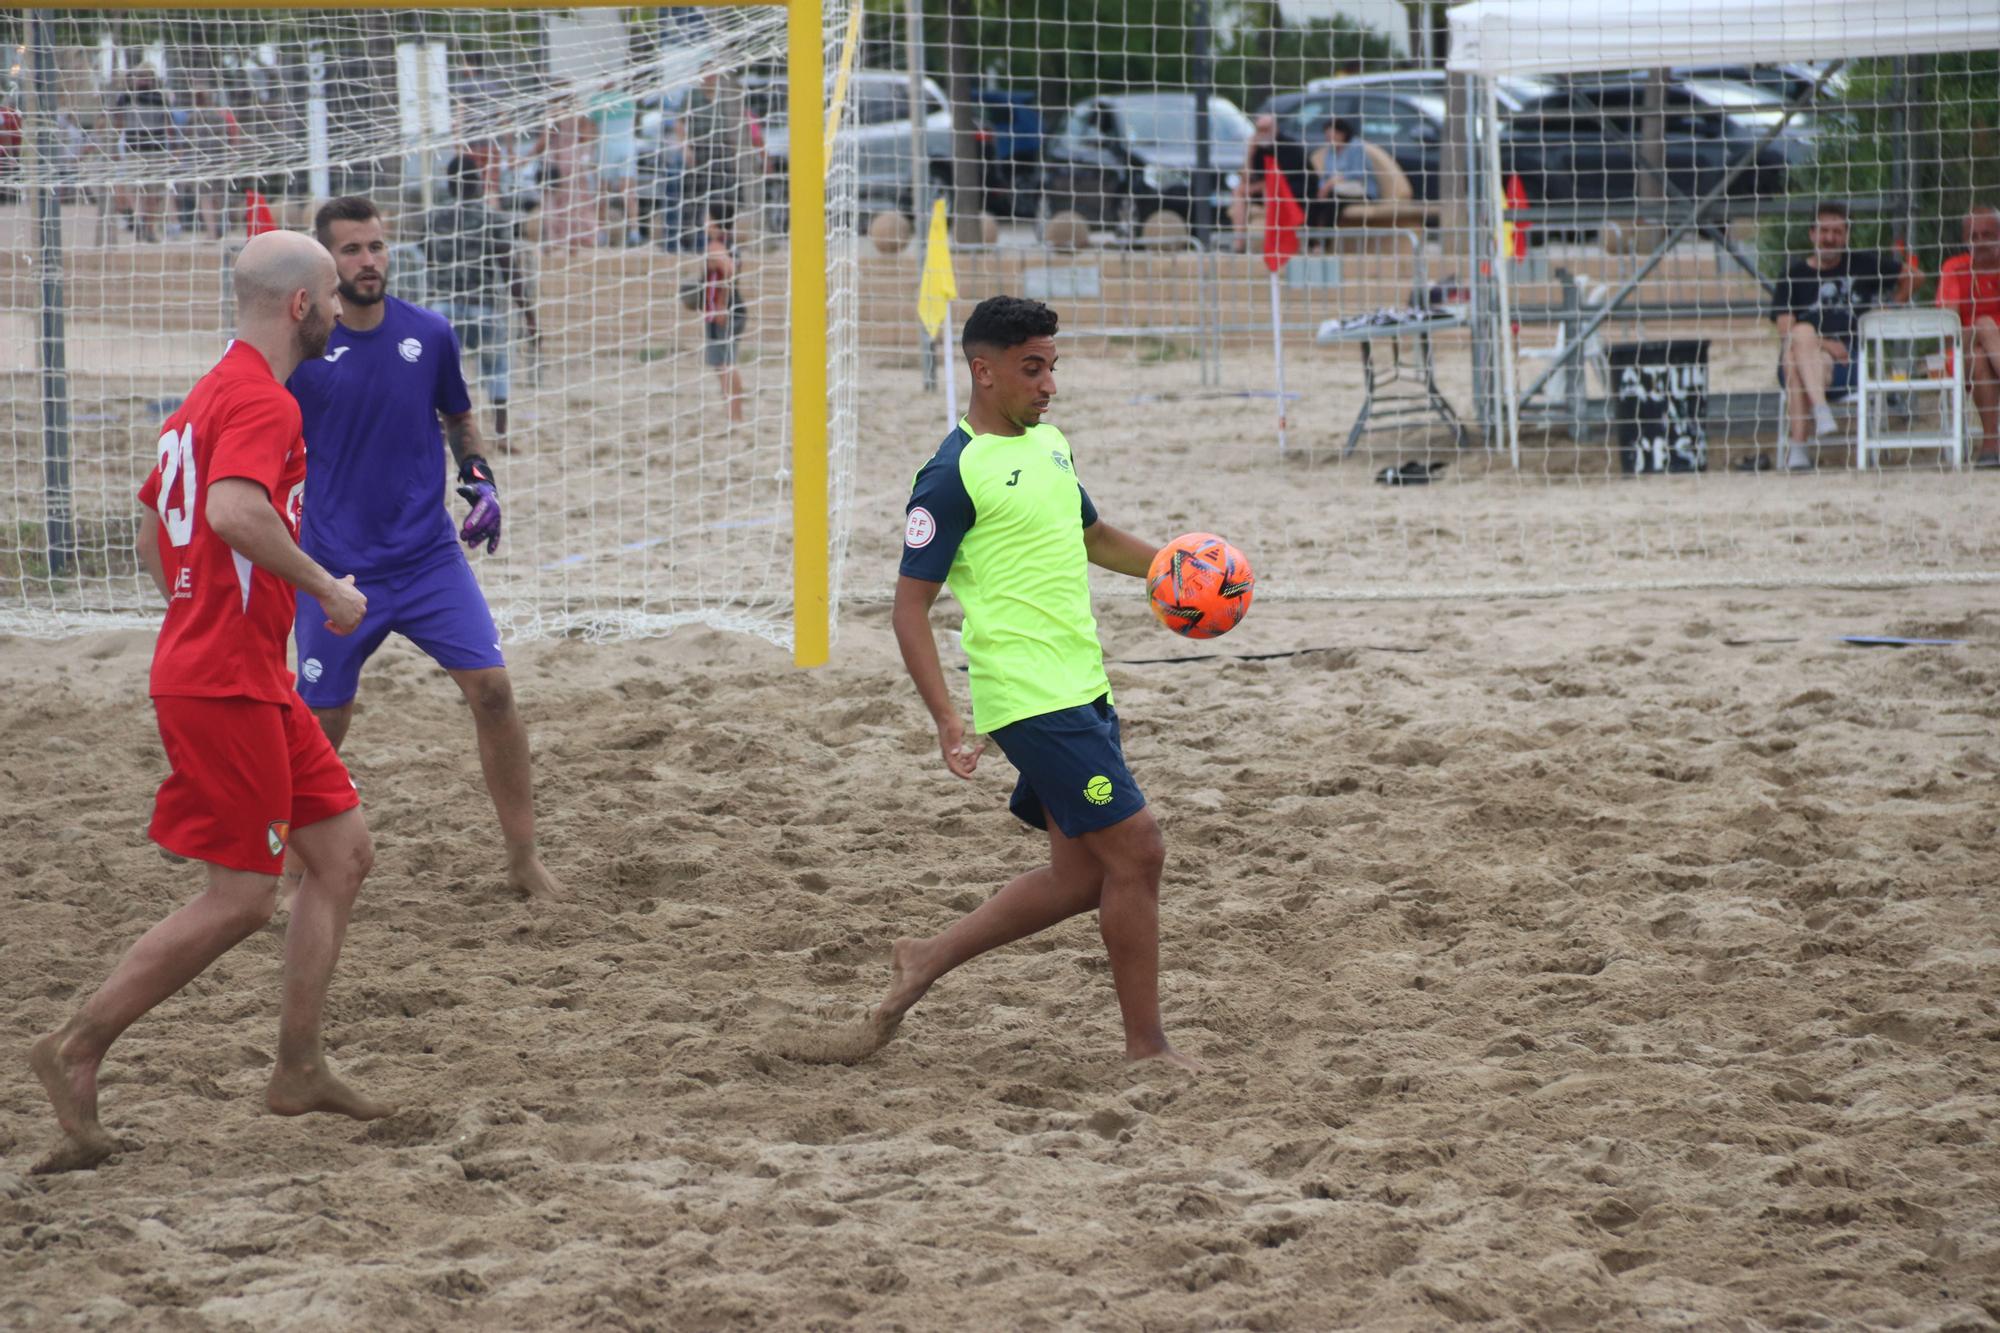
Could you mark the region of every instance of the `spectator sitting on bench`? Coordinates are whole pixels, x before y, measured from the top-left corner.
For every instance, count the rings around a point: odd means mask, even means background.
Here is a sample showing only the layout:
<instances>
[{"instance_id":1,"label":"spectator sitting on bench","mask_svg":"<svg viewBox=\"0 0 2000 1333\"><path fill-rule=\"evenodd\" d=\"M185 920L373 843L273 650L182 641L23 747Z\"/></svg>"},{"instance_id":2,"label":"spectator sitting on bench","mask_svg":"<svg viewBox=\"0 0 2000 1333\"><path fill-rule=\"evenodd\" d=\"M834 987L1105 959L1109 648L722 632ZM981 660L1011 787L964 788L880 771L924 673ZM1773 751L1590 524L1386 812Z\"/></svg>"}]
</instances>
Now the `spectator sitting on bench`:
<instances>
[{"instance_id":1,"label":"spectator sitting on bench","mask_svg":"<svg viewBox=\"0 0 2000 1333\"><path fill-rule=\"evenodd\" d=\"M1941 268L1936 300L1938 307L1956 309L1962 329L1965 381L1982 429L1982 438L1975 459L1975 467L2000 467L2000 207L1976 205L1962 223L1968 253L1948 259Z\"/></svg>"},{"instance_id":2,"label":"spectator sitting on bench","mask_svg":"<svg viewBox=\"0 0 2000 1333\"><path fill-rule=\"evenodd\" d=\"M1346 204L1380 200L1381 189L1365 147L1360 141L1355 123L1346 117L1334 117L1328 121L1325 130L1326 143L1312 157L1317 186L1308 208L1308 225L1316 228L1337 225L1340 211Z\"/></svg>"},{"instance_id":3,"label":"spectator sitting on bench","mask_svg":"<svg viewBox=\"0 0 2000 1333\"><path fill-rule=\"evenodd\" d=\"M1267 165L1274 165L1285 180L1302 209L1312 197L1313 174L1309 155L1303 143L1280 130L1276 116L1266 113L1255 117L1253 135L1246 145L1245 162L1229 206L1229 216L1236 235L1234 249L1250 249L1248 230L1253 209L1261 209L1264 194Z\"/></svg>"},{"instance_id":4,"label":"spectator sitting on bench","mask_svg":"<svg viewBox=\"0 0 2000 1333\"><path fill-rule=\"evenodd\" d=\"M1819 205L1809 232L1812 254L1792 264L1775 291L1770 312L1783 341L1777 379L1784 388L1788 448L1777 465L1787 471L1808 471L1816 465L1807 444L1820 444L1838 431L1829 399L1847 396L1853 389L1855 341L1861 316L1878 305L1907 303L1916 274L1899 266L1893 257L1876 251L1848 252L1850 221L1846 205L1828 200Z\"/></svg>"}]
</instances>

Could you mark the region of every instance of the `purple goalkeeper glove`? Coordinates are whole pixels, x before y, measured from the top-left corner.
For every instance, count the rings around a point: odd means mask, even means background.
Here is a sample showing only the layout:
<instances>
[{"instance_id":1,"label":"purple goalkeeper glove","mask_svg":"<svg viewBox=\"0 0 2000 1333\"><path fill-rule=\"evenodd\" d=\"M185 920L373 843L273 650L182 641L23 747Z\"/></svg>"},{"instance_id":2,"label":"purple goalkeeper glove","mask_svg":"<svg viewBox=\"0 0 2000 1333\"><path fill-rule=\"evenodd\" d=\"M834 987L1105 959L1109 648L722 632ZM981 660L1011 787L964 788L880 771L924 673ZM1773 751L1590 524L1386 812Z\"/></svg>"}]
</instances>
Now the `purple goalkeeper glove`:
<instances>
[{"instance_id":1,"label":"purple goalkeeper glove","mask_svg":"<svg viewBox=\"0 0 2000 1333\"><path fill-rule=\"evenodd\" d=\"M460 539L475 549L483 540L489 554L497 550L501 535L502 515L491 467L482 456L474 454L465 457L460 464L458 493L472 506L459 531Z\"/></svg>"}]
</instances>

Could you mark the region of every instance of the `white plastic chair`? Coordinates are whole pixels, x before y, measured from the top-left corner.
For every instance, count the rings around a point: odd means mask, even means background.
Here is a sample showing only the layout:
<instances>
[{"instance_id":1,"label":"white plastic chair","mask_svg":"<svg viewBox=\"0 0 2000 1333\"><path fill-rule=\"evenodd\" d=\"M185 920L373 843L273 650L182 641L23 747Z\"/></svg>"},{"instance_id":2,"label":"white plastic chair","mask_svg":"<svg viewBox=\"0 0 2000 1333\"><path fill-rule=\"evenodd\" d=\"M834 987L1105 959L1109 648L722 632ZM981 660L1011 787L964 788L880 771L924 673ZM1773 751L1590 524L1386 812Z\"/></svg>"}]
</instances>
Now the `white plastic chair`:
<instances>
[{"instance_id":1,"label":"white plastic chair","mask_svg":"<svg viewBox=\"0 0 2000 1333\"><path fill-rule=\"evenodd\" d=\"M1946 452L1954 469L1964 466L1965 395L1958 315L1951 309L1908 308L1871 311L1860 318L1855 386L1856 427L1855 468L1869 467L1871 453L1887 449L1937 448ZM1912 424L1923 419L1920 395L1937 395L1936 430L1888 431L1889 394L1907 395Z\"/></svg>"}]
</instances>

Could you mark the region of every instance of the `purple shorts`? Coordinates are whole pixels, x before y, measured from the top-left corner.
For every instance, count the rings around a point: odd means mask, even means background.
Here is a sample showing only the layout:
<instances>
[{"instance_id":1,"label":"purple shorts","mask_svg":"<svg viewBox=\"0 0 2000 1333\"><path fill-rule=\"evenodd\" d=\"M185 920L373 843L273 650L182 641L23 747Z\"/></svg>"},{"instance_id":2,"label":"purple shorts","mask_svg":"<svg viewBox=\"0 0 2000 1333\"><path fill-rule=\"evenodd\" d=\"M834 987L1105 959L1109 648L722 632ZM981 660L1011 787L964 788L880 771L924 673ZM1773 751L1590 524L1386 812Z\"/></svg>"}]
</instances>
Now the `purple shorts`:
<instances>
[{"instance_id":1,"label":"purple shorts","mask_svg":"<svg viewBox=\"0 0 2000 1333\"><path fill-rule=\"evenodd\" d=\"M340 637L325 627L325 616L316 599L302 592L297 594L296 638L299 694L314 709L341 707L355 698L362 666L392 632L403 634L446 670L467 670L503 667L505 662L492 616L464 553L454 550L451 556L413 569L375 578L357 578L357 586L368 600L367 611L356 633Z\"/></svg>"}]
</instances>

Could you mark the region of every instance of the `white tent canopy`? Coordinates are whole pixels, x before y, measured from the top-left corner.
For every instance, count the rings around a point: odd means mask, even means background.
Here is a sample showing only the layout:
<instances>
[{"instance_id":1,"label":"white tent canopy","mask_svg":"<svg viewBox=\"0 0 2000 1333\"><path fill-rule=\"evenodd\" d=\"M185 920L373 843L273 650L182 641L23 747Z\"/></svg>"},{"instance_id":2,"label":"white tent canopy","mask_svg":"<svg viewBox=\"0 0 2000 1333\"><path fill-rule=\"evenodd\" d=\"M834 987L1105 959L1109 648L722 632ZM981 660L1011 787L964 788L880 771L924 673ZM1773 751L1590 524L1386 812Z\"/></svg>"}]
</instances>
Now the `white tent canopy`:
<instances>
[{"instance_id":1,"label":"white tent canopy","mask_svg":"<svg viewBox=\"0 0 2000 1333\"><path fill-rule=\"evenodd\" d=\"M1488 76L1546 74L1691 65L1797 62L2000 49L2000 0L1628 0L1476 0L1450 10L1450 70Z\"/></svg>"}]
</instances>

